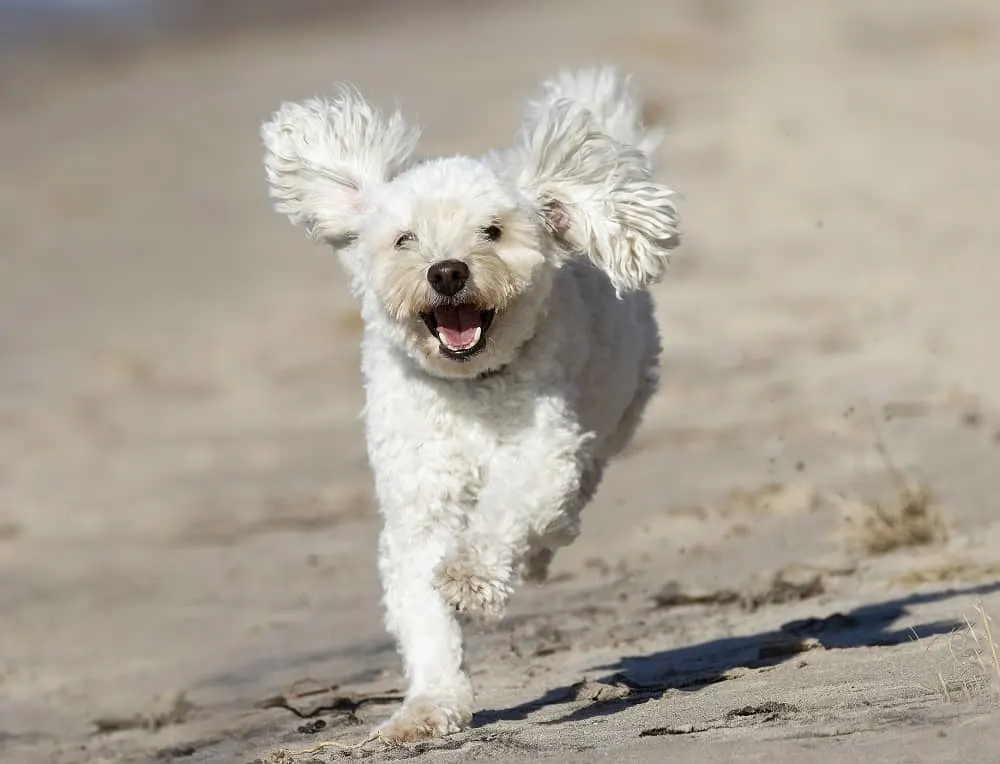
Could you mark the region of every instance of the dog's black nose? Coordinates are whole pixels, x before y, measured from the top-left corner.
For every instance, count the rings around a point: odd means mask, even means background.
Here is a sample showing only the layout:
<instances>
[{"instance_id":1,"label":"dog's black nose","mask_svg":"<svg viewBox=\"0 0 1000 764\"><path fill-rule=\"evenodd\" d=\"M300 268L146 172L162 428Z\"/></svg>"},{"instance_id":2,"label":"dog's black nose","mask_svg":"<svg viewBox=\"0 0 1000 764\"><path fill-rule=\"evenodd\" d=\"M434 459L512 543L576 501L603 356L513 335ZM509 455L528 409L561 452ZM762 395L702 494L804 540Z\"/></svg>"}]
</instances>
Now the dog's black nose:
<instances>
[{"instance_id":1,"label":"dog's black nose","mask_svg":"<svg viewBox=\"0 0 1000 764\"><path fill-rule=\"evenodd\" d=\"M457 260L444 260L434 264L427 270L427 279L432 288L438 293L444 296L451 297L458 293L465 285L469 277L469 267L464 263Z\"/></svg>"}]
</instances>

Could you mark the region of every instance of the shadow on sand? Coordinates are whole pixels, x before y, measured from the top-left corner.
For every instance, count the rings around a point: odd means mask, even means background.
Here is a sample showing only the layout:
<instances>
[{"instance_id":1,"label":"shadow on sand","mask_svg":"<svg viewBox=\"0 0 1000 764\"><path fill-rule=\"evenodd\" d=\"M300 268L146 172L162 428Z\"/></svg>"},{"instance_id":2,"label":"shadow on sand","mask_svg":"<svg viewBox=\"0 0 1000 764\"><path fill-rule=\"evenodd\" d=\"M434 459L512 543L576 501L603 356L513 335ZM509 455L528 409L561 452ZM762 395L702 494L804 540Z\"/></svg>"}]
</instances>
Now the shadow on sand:
<instances>
[{"instance_id":1,"label":"shadow on sand","mask_svg":"<svg viewBox=\"0 0 1000 764\"><path fill-rule=\"evenodd\" d=\"M780 664L801 654L810 640L816 640L825 650L896 645L914 640L949 633L965 625L953 620L930 622L900 629L894 625L906 615L911 607L961 596L983 596L1000 590L1000 581L987 584L930 592L863 606L847 612L789 622L776 630L738 637L731 637L639 656L626 656L616 663L594 668L612 672L596 682L627 687L627 697L605 702L594 702L546 724L553 724L614 714L630 706L659 698L669 690L696 690L725 679L727 671L741 667L753 668ZM544 707L576 700L575 685L552 689L541 697L512 708L484 711L476 715L474 725L481 726L499 721L523 720L531 713Z\"/></svg>"}]
</instances>

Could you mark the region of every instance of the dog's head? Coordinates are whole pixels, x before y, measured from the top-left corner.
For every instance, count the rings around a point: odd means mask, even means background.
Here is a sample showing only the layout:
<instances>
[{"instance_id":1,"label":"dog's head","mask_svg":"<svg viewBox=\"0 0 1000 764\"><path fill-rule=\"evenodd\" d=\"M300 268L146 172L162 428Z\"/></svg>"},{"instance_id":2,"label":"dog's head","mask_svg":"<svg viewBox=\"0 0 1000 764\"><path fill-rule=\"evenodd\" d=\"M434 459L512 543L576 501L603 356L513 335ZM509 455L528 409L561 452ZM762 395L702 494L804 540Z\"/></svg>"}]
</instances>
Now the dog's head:
<instances>
[{"instance_id":1,"label":"dog's head","mask_svg":"<svg viewBox=\"0 0 1000 764\"><path fill-rule=\"evenodd\" d=\"M443 377L473 377L508 364L535 332L544 314L555 268L581 253L604 271L619 292L640 288L662 276L668 250L676 241L676 217L669 190L651 180L649 158L641 148L622 142L620 115L598 101L608 92L565 93L552 86L535 106L515 148L478 158L460 157L417 161L412 156L419 134L396 113L386 118L351 88L343 87L335 98L285 105L261 128L266 150L265 167L277 209L305 229L311 238L335 247L361 300L366 324L413 357L429 372Z\"/></svg>"}]
</instances>

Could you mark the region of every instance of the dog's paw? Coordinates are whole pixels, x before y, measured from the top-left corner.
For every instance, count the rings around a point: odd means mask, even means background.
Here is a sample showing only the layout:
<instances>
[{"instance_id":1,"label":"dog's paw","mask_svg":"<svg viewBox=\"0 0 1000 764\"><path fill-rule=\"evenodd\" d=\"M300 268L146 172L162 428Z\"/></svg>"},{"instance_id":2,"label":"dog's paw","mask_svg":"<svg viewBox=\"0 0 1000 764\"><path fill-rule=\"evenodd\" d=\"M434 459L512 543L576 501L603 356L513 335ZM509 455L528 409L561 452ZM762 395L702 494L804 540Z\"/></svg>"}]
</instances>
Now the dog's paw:
<instances>
[{"instance_id":1,"label":"dog's paw","mask_svg":"<svg viewBox=\"0 0 1000 764\"><path fill-rule=\"evenodd\" d=\"M510 566L484 564L479 558L466 549L448 556L437 566L433 583L448 605L460 612L477 612L489 618L498 619L502 616L512 591Z\"/></svg>"},{"instance_id":2,"label":"dog's paw","mask_svg":"<svg viewBox=\"0 0 1000 764\"><path fill-rule=\"evenodd\" d=\"M418 696L404 702L403 706L390 718L375 729L374 735L386 743L395 744L425 740L459 732L468 726L472 717L471 709L467 704L450 700L438 700L430 697Z\"/></svg>"}]
</instances>

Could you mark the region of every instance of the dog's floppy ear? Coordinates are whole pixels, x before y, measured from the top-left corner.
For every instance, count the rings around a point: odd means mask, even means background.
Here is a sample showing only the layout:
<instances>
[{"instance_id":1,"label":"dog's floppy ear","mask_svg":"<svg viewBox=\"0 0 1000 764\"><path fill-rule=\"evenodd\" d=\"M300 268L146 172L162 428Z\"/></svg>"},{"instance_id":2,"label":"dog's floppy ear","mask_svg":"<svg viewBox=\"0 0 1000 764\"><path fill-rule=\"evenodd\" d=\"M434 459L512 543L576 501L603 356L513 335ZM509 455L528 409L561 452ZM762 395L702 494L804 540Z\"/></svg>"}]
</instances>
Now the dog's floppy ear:
<instances>
[{"instance_id":1,"label":"dog's floppy ear","mask_svg":"<svg viewBox=\"0 0 1000 764\"><path fill-rule=\"evenodd\" d=\"M644 125L640 99L633 85L632 78L612 67L605 66L573 70L564 70L543 82L537 94L527 103L527 124L537 122L554 103L565 100L578 104L590 112L598 129L620 143L638 148L647 155L652 168L654 164L654 155L665 136L661 128Z\"/></svg>"},{"instance_id":2,"label":"dog's floppy ear","mask_svg":"<svg viewBox=\"0 0 1000 764\"><path fill-rule=\"evenodd\" d=\"M368 103L353 87L342 85L333 99L313 98L300 103L284 103L260 129L265 149L265 170L276 209L287 216L294 224L303 226L312 239L343 246L354 240L368 207L368 196L374 188L390 180L404 168L419 137L419 130L407 125L398 112L386 117Z\"/></svg>"},{"instance_id":3,"label":"dog's floppy ear","mask_svg":"<svg viewBox=\"0 0 1000 764\"><path fill-rule=\"evenodd\" d=\"M679 243L678 220L673 191L651 179L649 158L641 149L618 142L602 130L593 112L574 100L561 98L552 100L531 116L518 149L519 163L518 185L537 206L548 229L567 252L584 254L605 271L619 293L638 289L660 280L668 263L670 250Z\"/></svg>"}]
</instances>

